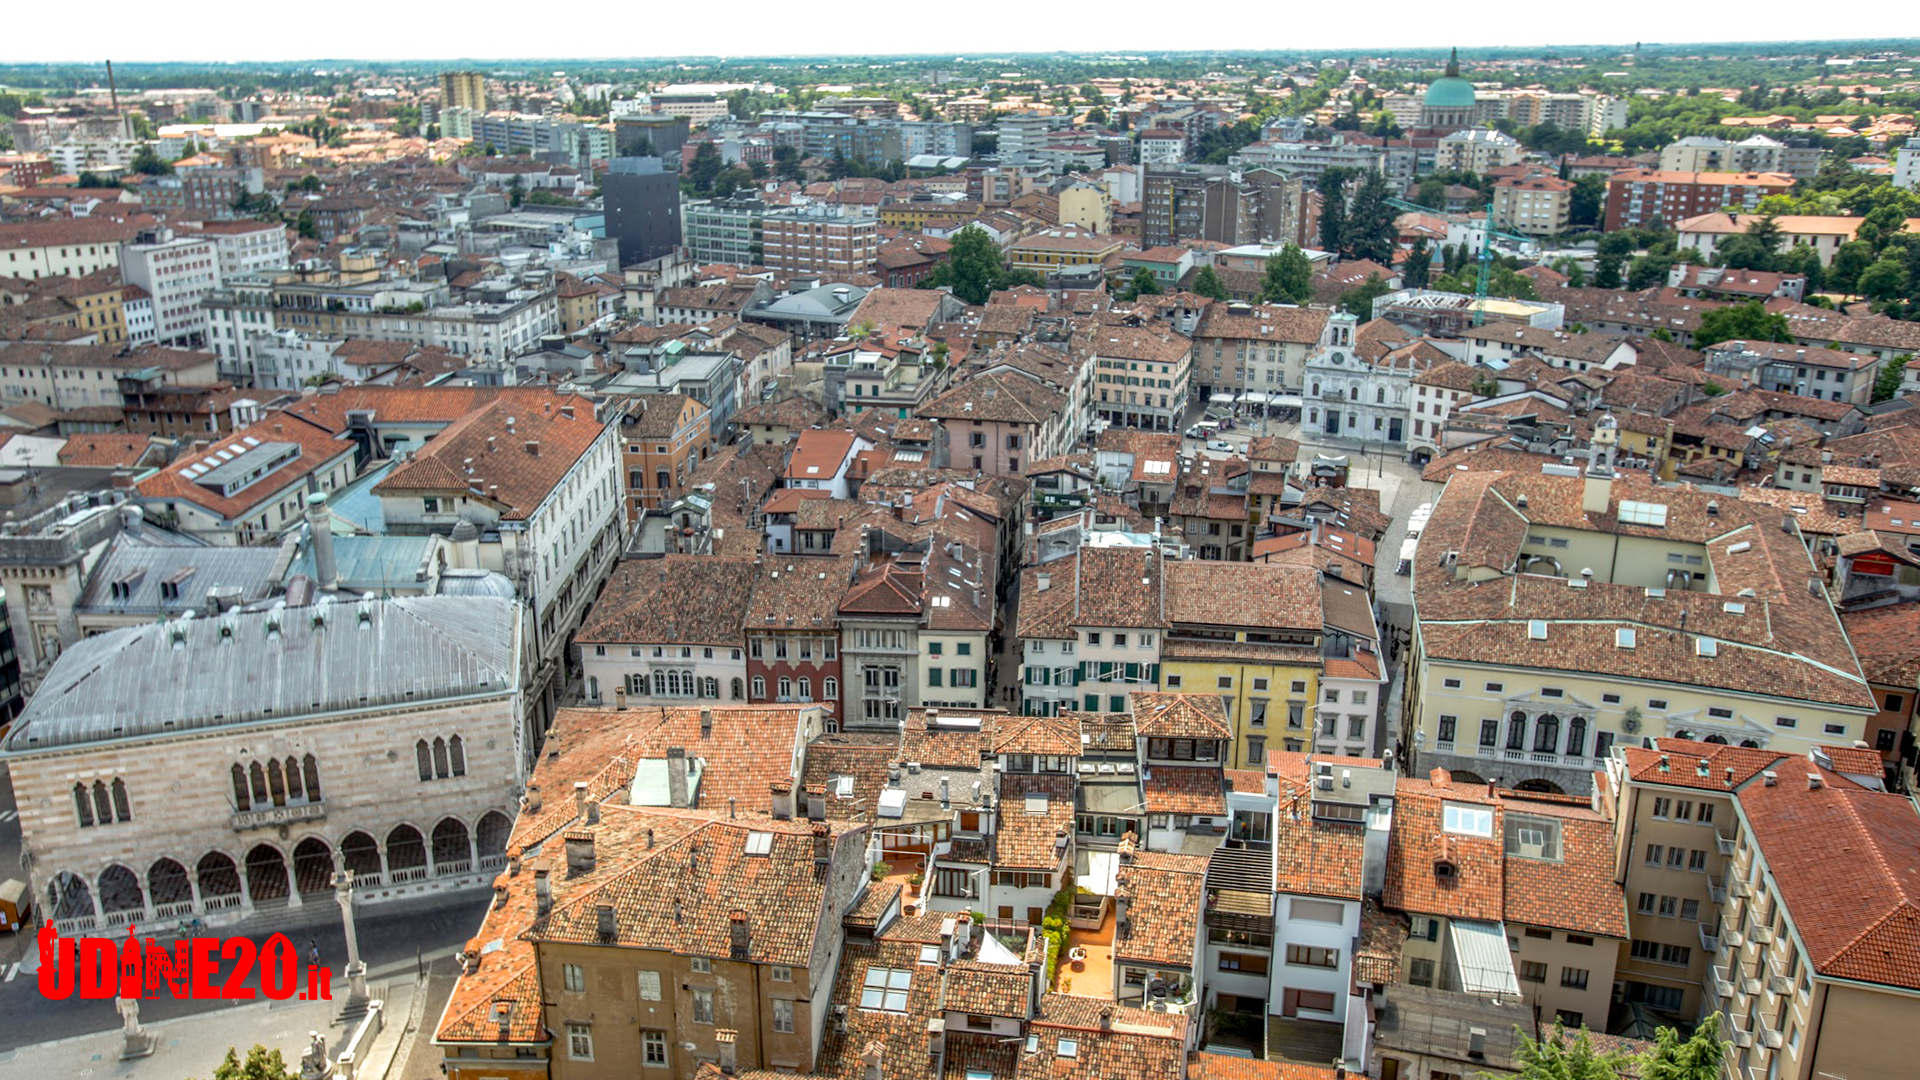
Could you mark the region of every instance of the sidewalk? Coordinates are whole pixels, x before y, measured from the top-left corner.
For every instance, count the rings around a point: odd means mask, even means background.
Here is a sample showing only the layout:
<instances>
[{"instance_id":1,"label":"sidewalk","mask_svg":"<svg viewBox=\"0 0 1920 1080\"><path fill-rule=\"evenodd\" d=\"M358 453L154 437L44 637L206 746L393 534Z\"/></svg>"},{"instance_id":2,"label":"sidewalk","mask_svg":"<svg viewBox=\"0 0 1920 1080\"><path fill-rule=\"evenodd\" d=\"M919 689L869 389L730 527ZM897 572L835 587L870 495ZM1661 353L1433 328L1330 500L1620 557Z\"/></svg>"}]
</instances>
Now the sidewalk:
<instances>
[{"instance_id":1,"label":"sidewalk","mask_svg":"<svg viewBox=\"0 0 1920 1080\"><path fill-rule=\"evenodd\" d=\"M296 1071L309 1043L309 1031L325 1035L330 1056L335 1055L351 1036L354 1026L335 1022L345 995L333 1001L247 1001L189 1016L143 1024L156 1045L152 1055L122 1062L123 1035L115 1029L0 1052L0 1076L68 1076L122 1080L203 1080L211 1076L230 1046L243 1058L255 1043L280 1051L284 1062ZM412 962L386 980L372 979L369 987L372 997L385 1000L382 1031L371 1040L355 1073L364 1080L384 1080L400 1047L417 988Z\"/></svg>"}]
</instances>

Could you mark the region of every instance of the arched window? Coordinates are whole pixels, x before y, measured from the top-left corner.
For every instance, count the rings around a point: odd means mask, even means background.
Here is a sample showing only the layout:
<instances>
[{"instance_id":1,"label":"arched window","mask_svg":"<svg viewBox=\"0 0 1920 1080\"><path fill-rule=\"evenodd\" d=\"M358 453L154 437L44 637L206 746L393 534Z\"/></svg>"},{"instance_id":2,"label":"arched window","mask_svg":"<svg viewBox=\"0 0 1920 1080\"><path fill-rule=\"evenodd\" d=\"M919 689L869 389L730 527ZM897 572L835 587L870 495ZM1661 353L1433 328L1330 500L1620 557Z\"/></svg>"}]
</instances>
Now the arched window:
<instances>
[{"instance_id":1,"label":"arched window","mask_svg":"<svg viewBox=\"0 0 1920 1080\"><path fill-rule=\"evenodd\" d=\"M743 680L737 677L731 678L731 696L733 700L743 700L744 696L744 687Z\"/></svg>"},{"instance_id":2,"label":"arched window","mask_svg":"<svg viewBox=\"0 0 1920 1080\"><path fill-rule=\"evenodd\" d=\"M92 802L84 785L76 783L73 792L78 820L80 827L91 827L94 823Z\"/></svg>"},{"instance_id":3,"label":"arched window","mask_svg":"<svg viewBox=\"0 0 1920 1080\"><path fill-rule=\"evenodd\" d=\"M464 776L466 772L463 741L457 734L449 738L448 742L451 771L451 775L457 777Z\"/></svg>"},{"instance_id":4,"label":"arched window","mask_svg":"<svg viewBox=\"0 0 1920 1080\"><path fill-rule=\"evenodd\" d=\"M431 780L433 775L431 766L430 749L425 740L419 740L416 745L416 751L419 780L424 781Z\"/></svg>"},{"instance_id":5,"label":"arched window","mask_svg":"<svg viewBox=\"0 0 1920 1080\"><path fill-rule=\"evenodd\" d=\"M449 766L445 739L437 736L432 743L432 754L434 769L435 778L446 778L449 774Z\"/></svg>"},{"instance_id":6,"label":"arched window","mask_svg":"<svg viewBox=\"0 0 1920 1080\"><path fill-rule=\"evenodd\" d=\"M655 671L652 675L652 691L655 696L665 696L666 692L667 682L665 673L661 671Z\"/></svg>"},{"instance_id":7,"label":"arched window","mask_svg":"<svg viewBox=\"0 0 1920 1080\"><path fill-rule=\"evenodd\" d=\"M714 699L718 699L720 695L719 690L719 680L715 677L708 676L704 680L704 685L703 696Z\"/></svg>"},{"instance_id":8,"label":"arched window","mask_svg":"<svg viewBox=\"0 0 1920 1080\"><path fill-rule=\"evenodd\" d=\"M237 763L230 768L234 791L235 806L238 811L248 811L251 807L251 803L245 770Z\"/></svg>"},{"instance_id":9,"label":"arched window","mask_svg":"<svg viewBox=\"0 0 1920 1080\"><path fill-rule=\"evenodd\" d=\"M130 804L126 787L123 780L115 778L111 786L111 795L115 816L115 820L123 822L131 820Z\"/></svg>"},{"instance_id":10,"label":"arched window","mask_svg":"<svg viewBox=\"0 0 1920 1080\"><path fill-rule=\"evenodd\" d=\"M285 760L284 765L289 802L300 802L305 800L305 793L300 771L299 761L291 756Z\"/></svg>"},{"instance_id":11,"label":"arched window","mask_svg":"<svg viewBox=\"0 0 1920 1080\"><path fill-rule=\"evenodd\" d=\"M1569 721L1567 744L1565 752L1568 756L1584 756L1587 722L1585 718L1576 716Z\"/></svg>"},{"instance_id":12,"label":"arched window","mask_svg":"<svg viewBox=\"0 0 1920 1080\"><path fill-rule=\"evenodd\" d=\"M838 699L838 684L836 678L830 676L823 679L823 698L830 701Z\"/></svg>"},{"instance_id":13,"label":"arched window","mask_svg":"<svg viewBox=\"0 0 1920 1080\"><path fill-rule=\"evenodd\" d=\"M267 767L267 777L273 805L283 807L286 803L286 788L281 763L275 759L269 759Z\"/></svg>"},{"instance_id":14,"label":"arched window","mask_svg":"<svg viewBox=\"0 0 1920 1080\"><path fill-rule=\"evenodd\" d=\"M251 763L249 769L252 791L252 801L257 806L263 806L269 803L269 796L265 772L256 760Z\"/></svg>"},{"instance_id":15,"label":"arched window","mask_svg":"<svg viewBox=\"0 0 1920 1080\"><path fill-rule=\"evenodd\" d=\"M766 696L765 679L761 676L754 676L752 679L752 694L755 699L764 699Z\"/></svg>"},{"instance_id":16,"label":"arched window","mask_svg":"<svg viewBox=\"0 0 1920 1080\"><path fill-rule=\"evenodd\" d=\"M1317 397L1321 395L1321 383L1316 379L1311 384L1310 396Z\"/></svg>"},{"instance_id":17,"label":"arched window","mask_svg":"<svg viewBox=\"0 0 1920 1080\"><path fill-rule=\"evenodd\" d=\"M812 696L811 681L809 677L801 677L798 681L798 692L799 700L804 701L812 701Z\"/></svg>"},{"instance_id":18,"label":"arched window","mask_svg":"<svg viewBox=\"0 0 1920 1080\"><path fill-rule=\"evenodd\" d=\"M629 695L638 697L647 695L648 677L643 673L629 673L625 678L626 688Z\"/></svg>"},{"instance_id":19,"label":"arched window","mask_svg":"<svg viewBox=\"0 0 1920 1080\"><path fill-rule=\"evenodd\" d=\"M314 755L308 753L303 760L303 768L307 798L311 801L318 801L322 798L317 765L317 761Z\"/></svg>"},{"instance_id":20,"label":"arched window","mask_svg":"<svg viewBox=\"0 0 1920 1080\"><path fill-rule=\"evenodd\" d=\"M1524 750L1524 746L1527 721L1524 713L1516 712L1510 715L1506 748L1510 750Z\"/></svg>"},{"instance_id":21,"label":"arched window","mask_svg":"<svg viewBox=\"0 0 1920 1080\"><path fill-rule=\"evenodd\" d=\"M1534 751L1540 753L1552 753L1558 750L1559 719L1551 713L1540 717L1536 722L1534 744Z\"/></svg>"},{"instance_id":22,"label":"arched window","mask_svg":"<svg viewBox=\"0 0 1920 1080\"><path fill-rule=\"evenodd\" d=\"M792 683L790 678L786 677L780 677L778 681L778 695L779 699L784 700L790 699L792 695Z\"/></svg>"},{"instance_id":23,"label":"arched window","mask_svg":"<svg viewBox=\"0 0 1920 1080\"><path fill-rule=\"evenodd\" d=\"M95 781L92 790L96 820L102 824L111 823L113 819L111 800L105 783L101 781Z\"/></svg>"}]
</instances>

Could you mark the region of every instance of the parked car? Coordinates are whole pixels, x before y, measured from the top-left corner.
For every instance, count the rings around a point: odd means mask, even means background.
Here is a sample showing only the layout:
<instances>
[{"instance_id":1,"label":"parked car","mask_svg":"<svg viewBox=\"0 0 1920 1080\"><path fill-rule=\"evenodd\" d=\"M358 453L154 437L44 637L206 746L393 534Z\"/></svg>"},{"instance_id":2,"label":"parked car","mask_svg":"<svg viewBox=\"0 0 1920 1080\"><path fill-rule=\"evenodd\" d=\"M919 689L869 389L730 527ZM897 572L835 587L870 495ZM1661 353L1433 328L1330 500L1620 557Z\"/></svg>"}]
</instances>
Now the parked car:
<instances>
[{"instance_id":1,"label":"parked car","mask_svg":"<svg viewBox=\"0 0 1920 1080\"><path fill-rule=\"evenodd\" d=\"M1211 439L1206 442L1206 450L1231 453L1235 450L1233 444L1225 440L1219 439Z\"/></svg>"}]
</instances>

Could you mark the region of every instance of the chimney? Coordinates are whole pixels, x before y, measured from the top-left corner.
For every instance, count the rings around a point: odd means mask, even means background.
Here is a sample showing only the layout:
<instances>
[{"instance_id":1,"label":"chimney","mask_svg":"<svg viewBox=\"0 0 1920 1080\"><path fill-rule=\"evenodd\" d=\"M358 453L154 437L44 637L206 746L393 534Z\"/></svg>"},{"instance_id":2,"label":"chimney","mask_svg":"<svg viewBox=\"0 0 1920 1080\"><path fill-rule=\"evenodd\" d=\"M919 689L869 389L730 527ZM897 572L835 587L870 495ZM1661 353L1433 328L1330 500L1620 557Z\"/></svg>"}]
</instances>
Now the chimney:
<instances>
[{"instance_id":1,"label":"chimney","mask_svg":"<svg viewBox=\"0 0 1920 1080\"><path fill-rule=\"evenodd\" d=\"M1819 773L1806 773L1809 790L1820 790L1823 786L1823 780Z\"/></svg>"},{"instance_id":2,"label":"chimney","mask_svg":"<svg viewBox=\"0 0 1920 1080\"><path fill-rule=\"evenodd\" d=\"M949 808L950 804L949 795L949 780L947 776L942 776L939 782L939 800L943 810Z\"/></svg>"},{"instance_id":3,"label":"chimney","mask_svg":"<svg viewBox=\"0 0 1920 1080\"><path fill-rule=\"evenodd\" d=\"M314 492L307 496L307 517L310 531L315 573L318 585L322 590L331 592L338 588L339 581L330 528L330 516L326 509L326 496L320 492Z\"/></svg>"},{"instance_id":4,"label":"chimney","mask_svg":"<svg viewBox=\"0 0 1920 1080\"><path fill-rule=\"evenodd\" d=\"M805 792L807 800L807 816L811 821L824 821L826 805L826 788L822 785L812 785L807 787Z\"/></svg>"},{"instance_id":5,"label":"chimney","mask_svg":"<svg viewBox=\"0 0 1920 1080\"><path fill-rule=\"evenodd\" d=\"M524 446L525 452L530 456L538 456L539 452L539 440L525 440Z\"/></svg>"},{"instance_id":6,"label":"chimney","mask_svg":"<svg viewBox=\"0 0 1920 1080\"><path fill-rule=\"evenodd\" d=\"M1049 590L1051 583L1051 573L1043 571L1036 574L1036 592L1045 592Z\"/></svg>"},{"instance_id":7,"label":"chimney","mask_svg":"<svg viewBox=\"0 0 1920 1080\"><path fill-rule=\"evenodd\" d=\"M575 816L585 820L588 805L590 801L588 781L580 780L574 783L573 787Z\"/></svg>"},{"instance_id":8,"label":"chimney","mask_svg":"<svg viewBox=\"0 0 1920 1080\"><path fill-rule=\"evenodd\" d=\"M722 1029L715 1032L715 1039L719 1058L718 1065L724 1075L734 1075L737 1070L737 1052L736 1047L737 1031L730 1029Z\"/></svg>"},{"instance_id":9,"label":"chimney","mask_svg":"<svg viewBox=\"0 0 1920 1080\"><path fill-rule=\"evenodd\" d=\"M1778 781L1778 776L1776 771L1772 770L1766 770L1762 773L1764 785L1768 787L1776 786Z\"/></svg>"},{"instance_id":10,"label":"chimney","mask_svg":"<svg viewBox=\"0 0 1920 1080\"><path fill-rule=\"evenodd\" d=\"M862 1080L884 1080L883 1068L884 1046L881 1042L874 1040L868 1042L862 1051L860 1057L862 1068Z\"/></svg>"},{"instance_id":11,"label":"chimney","mask_svg":"<svg viewBox=\"0 0 1920 1080\"><path fill-rule=\"evenodd\" d=\"M1099 1016L1099 1026L1102 1031L1111 1031L1113 1022L1113 1008L1109 1006L1101 1009Z\"/></svg>"},{"instance_id":12,"label":"chimney","mask_svg":"<svg viewBox=\"0 0 1920 1080\"><path fill-rule=\"evenodd\" d=\"M617 936L617 928L614 907L609 904L596 905L596 927L599 938L604 941L613 941Z\"/></svg>"},{"instance_id":13,"label":"chimney","mask_svg":"<svg viewBox=\"0 0 1920 1080\"><path fill-rule=\"evenodd\" d=\"M1472 1027L1469 1031L1469 1038L1468 1057L1478 1059L1484 1059L1487 1033L1484 1028Z\"/></svg>"},{"instance_id":14,"label":"chimney","mask_svg":"<svg viewBox=\"0 0 1920 1080\"><path fill-rule=\"evenodd\" d=\"M955 957L954 943L956 919L946 919L942 921L940 932L939 959L940 966L944 968L949 959Z\"/></svg>"},{"instance_id":15,"label":"chimney","mask_svg":"<svg viewBox=\"0 0 1920 1080\"><path fill-rule=\"evenodd\" d=\"M830 827L823 822L816 822L811 827L816 868L824 868L830 863L832 843Z\"/></svg>"},{"instance_id":16,"label":"chimney","mask_svg":"<svg viewBox=\"0 0 1920 1080\"><path fill-rule=\"evenodd\" d=\"M549 870L543 864L533 870L537 915L543 916L550 910L552 901Z\"/></svg>"},{"instance_id":17,"label":"chimney","mask_svg":"<svg viewBox=\"0 0 1920 1080\"><path fill-rule=\"evenodd\" d=\"M686 754L684 747L670 747L667 751L667 763L669 790L669 806L676 808L687 808L689 804L688 777Z\"/></svg>"},{"instance_id":18,"label":"chimney","mask_svg":"<svg viewBox=\"0 0 1920 1080\"><path fill-rule=\"evenodd\" d=\"M750 935L747 911L735 909L730 916L730 958L736 960L746 960L749 955Z\"/></svg>"},{"instance_id":19,"label":"chimney","mask_svg":"<svg viewBox=\"0 0 1920 1080\"><path fill-rule=\"evenodd\" d=\"M627 710L627 692L624 686L617 686L614 690L614 694L616 709L622 711Z\"/></svg>"},{"instance_id":20,"label":"chimney","mask_svg":"<svg viewBox=\"0 0 1920 1080\"><path fill-rule=\"evenodd\" d=\"M470 939L459 955L464 975L475 975L481 967L480 952L481 946L478 939Z\"/></svg>"},{"instance_id":21,"label":"chimney","mask_svg":"<svg viewBox=\"0 0 1920 1080\"><path fill-rule=\"evenodd\" d=\"M579 830L565 834L564 841L568 872L572 874L589 872L595 867L594 835L591 830Z\"/></svg>"},{"instance_id":22,"label":"chimney","mask_svg":"<svg viewBox=\"0 0 1920 1080\"><path fill-rule=\"evenodd\" d=\"M507 875L501 875L496 877L493 884L494 900L493 908L498 909L505 906L508 896L508 886Z\"/></svg>"},{"instance_id":23,"label":"chimney","mask_svg":"<svg viewBox=\"0 0 1920 1080\"><path fill-rule=\"evenodd\" d=\"M771 816L776 820L791 820L794 813L793 783L786 780L778 780L770 782L771 796Z\"/></svg>"},{"instance_id":24,"label":"chimney","mask_svg":"<svg viewBox=\"0 0 1920 1080\"><path fill-rule=\"evenodd\" d=\"M701 738L706 739L711 737L713 725L713 711L711 707L702 707L700 715Z\"/></svg>"},{"instance_id":25,"label":"chimney","mask_svg":"<svg viewBox=\"0 0 1920 1080\"><path fill-rule=\"evenodd\" d=\"M539 812L542 806L541 791L538 784L529 784L526 791L527 805L528 810L532 812Z\"/></svg>"}]
</instances>

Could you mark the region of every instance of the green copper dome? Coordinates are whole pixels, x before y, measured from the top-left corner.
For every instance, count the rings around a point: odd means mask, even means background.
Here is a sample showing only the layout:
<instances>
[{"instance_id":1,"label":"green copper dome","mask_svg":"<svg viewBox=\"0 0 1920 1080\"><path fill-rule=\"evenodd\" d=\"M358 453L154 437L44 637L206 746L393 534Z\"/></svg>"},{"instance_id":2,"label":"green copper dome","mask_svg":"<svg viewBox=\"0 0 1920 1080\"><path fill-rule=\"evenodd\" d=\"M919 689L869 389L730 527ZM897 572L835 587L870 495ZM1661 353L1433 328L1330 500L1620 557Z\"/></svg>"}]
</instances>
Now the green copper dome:
<instances>
[{"instance_id":1,"label":"green copper dome","mask_svg":"<svg viewBox=\"0 0 1920 1080\"><path fill-rule=\"evenodd\" d=\"M1471 83L1460 77L1457 48L1452 52L1443 77L1434 81L1428 88L1424 98L1424 106L1431 108L1472 108L1475 104L1475 91Z\"/></svg>"},{"instance_id":2,"label":"green copper dome","mask_svg":"<svg viewBox=\"0 0 1920 1080\"><path fill-rule=\"evenodd\" d=\"M1472 84L1463 78L1449 75L1436 80L1428 87L1424 99L1424 106L1432 108L1472 108L1475 104L1475 90Z\"/></svg>"}]
</instances>

